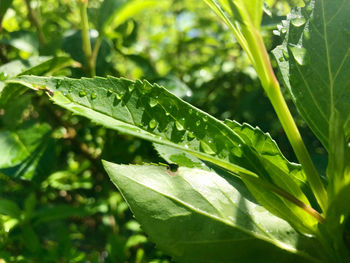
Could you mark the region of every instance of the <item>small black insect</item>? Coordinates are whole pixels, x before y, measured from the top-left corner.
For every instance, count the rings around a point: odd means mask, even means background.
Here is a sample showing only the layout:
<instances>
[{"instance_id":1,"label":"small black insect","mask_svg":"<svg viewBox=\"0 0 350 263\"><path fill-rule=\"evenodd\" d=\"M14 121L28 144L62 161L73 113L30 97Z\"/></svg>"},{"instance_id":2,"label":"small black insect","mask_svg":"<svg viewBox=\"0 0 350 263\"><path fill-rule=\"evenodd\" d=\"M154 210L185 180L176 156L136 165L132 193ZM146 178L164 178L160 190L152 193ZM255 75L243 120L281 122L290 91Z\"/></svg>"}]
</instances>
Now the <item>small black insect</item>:
<instances>
[{"instance_id":1,"label":"small black insect","mask_svg":"<svg viewBox=\"0 0 350 263\"><path fill-rule=\"evenodd\" d=\"M174 176L178 174L179 170L179 166L177 164L173 163L172 163L167 166L167 170L169 174L169 175Z\"/></svg>"}]
</instances>

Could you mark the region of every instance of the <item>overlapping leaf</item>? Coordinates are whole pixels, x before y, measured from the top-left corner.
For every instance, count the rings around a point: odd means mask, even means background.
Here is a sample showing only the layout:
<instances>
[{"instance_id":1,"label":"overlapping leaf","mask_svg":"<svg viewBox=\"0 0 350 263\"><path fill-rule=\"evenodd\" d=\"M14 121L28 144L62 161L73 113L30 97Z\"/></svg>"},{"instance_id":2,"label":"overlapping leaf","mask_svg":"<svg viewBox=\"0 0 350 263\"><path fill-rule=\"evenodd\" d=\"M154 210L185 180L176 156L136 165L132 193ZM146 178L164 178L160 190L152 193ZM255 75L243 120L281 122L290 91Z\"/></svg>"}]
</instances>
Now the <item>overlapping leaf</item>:
<instances>
[{"instance_id":1,"label":"overlapping leaf","mask_svg":"<svg viewBox=\"0 0 350 263\"><path fill-rule=\"evenodd\" d=\"M303 8L294 9L284 22L280 34L286 35L283 44L277 47L273 52L277 60L285 85L289 90L300 113L325 147L329 149L329 130L332 125L332 114L337 110L344 122L344 127L337 127L344 130L348 137L350 133L350 83L349 79L350 69L350 22L348 18L350 11L350 1L344 0L312 0Z\"/></svg>"},{"instance_id":2,"label":"overlapping leaf","mask_svg":"<svg viewBox=\"0 0 350 263\"><path fill-rule=\"evenodd\" d=\"M82 79L80 80L24 76L10 82L19 83L35 89L44 89L52 96L52 100L57 104L75 113L86 117L104 126L154 142L170 146L188 153L226 169L250 182L255 194L261 195L260 202L265 205L274 213L292 223L299 231L311 234L317 223L316 219L292 202L278 195L264 186L273 184L272 176L269 172L272 168L266 169L263 159L257 154L257 150L252 148L250 142L245 142L242 137L223 123L184 102L161 87L140 81L133 82L127 79L107 78ZM277 187L300 199L306 206L310 204L294 180L289 180L294 185L278 184ZM274 170L281 172L280 168Z\"/></svg>"},{"instance_id":3,"label":"overlapping leaf","mask_svg":"<svg viewBox=\"0 0 350 263\"><path fill-rule=\"evenodd\" d=\"M65 66L72 64L72 59L65 57L35 57L37 56L29 58L28 60L14 60L4 65L0 66L0 92L2 92L0 100L0 104L3 104L11 98L11 94L18 95L18 91L19 93L21 88L10 87L12 88L3 91L5 85L4 80L20 75L27 74L31 74L40 75L54 72L59 69Z\"/></svg>"},{"instance_id":4,"label":"overlapping leaf","mask_svg":"<svg viewBox=\"0 0 350 263\"><path fill-rule=\"evenodd\" d=\"M136 166L119 165L104 162L105 167L113 182L121 192L144 229L160 248L173 256L176 261L181 262L275 262L317 262L319 260L303 252L297 245L301 247L305 240L292 229L287 223L272 215L264 208L246 199L236 190L234 181L226 180L214 172L206 171L200 169L180 167L177 175L170 175L166 167L150 165Z\"/></svg>"},{"instance_id":5,"label":"overlapping leaf","mask_svg":"<svg viewBox=\"0 0 350 263\"><path fill-rule=\"evenodd\" d=\"M0 130L0 147L1 151L0 166L0 172L9 176L30 179L37 174L46 174L50 169L50 158L52 155L51 149L52 143L50 136L51 128L48 124L43 124L25 123L15 129L14 131L4 130Z\"/></svg>"}]
</instances>

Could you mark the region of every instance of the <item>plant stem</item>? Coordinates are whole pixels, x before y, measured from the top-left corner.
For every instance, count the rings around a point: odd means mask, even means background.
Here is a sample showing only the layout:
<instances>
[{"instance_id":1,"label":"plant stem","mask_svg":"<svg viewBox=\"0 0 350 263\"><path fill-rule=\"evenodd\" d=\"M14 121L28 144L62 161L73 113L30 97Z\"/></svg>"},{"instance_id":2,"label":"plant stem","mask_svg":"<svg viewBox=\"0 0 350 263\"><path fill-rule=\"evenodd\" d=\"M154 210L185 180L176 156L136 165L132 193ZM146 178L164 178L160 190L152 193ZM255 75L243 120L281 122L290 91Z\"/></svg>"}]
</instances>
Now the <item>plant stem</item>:
<instances>
[{"instance_id":1,"label":"plant stem","mask_svg":"<svg viewBox=\"0 0 350 263\"><path fill-rule=\"evenodd\" d=\"M277 82L271 84L275 86L269 89L270 91L268 96L275 110L285 132L299 161L303 167L312 190L321 208L324 212L326 211L328 202L327 193L319 175L313 163L296 125L285 101L282 95L278 82Z\"/></svg>"},{"instance_id":2,"label":"plant stem","mask_svg":"<svg viewBox=\"0 0 350 263\"><path fill-rule=\"evenodd\" d=\"M35 14L30 4L30 0L25 0L26 5L28 10L28 18L33 26L36 28L40 44L45 46L46 40L39 22L37 19Z\"/></svg>"},{"instance_id":3,"label":"plant stem","mask_svg":"<svg viewBox=\"0 0 350 263\"><path fill-rule=\"evenodd\" d=\"M312 190L323 212L327 210L328 199L326 190L316 169L313 163L292 116L282 94L279 83L272 68L268 54L261 35L258 30L251 30L248 36L250 46L254 59L253 64L257 71L263 87L267 94L269 99L270 100L279 119L297 158L303 167Z\"/></svg>"},{"instance_id":4,"label":"plant stem","mask_svg":"<svg viewBox=\"0 0 350 263\"><path fill-rule=\"evenodd\" d=\"M87 1L79 1L79 6L81 18L82 41L82 48L85 56L86 68L90 76L92 77L96 75L95 70L95 63L93 63L93 57L89 32L89 28L87 12Z\"/></svg>"},{"instance_id":5,"label":"plant stem","mask_svg":"<svg viewBox=\"0 0 350 263\"><path fill-rule=\"evenodd\" d=\"M285 199L289 201L302 209L307 213L315 218L318 222L323 223L325 222L325 218L323 216L310 206L301 201L283 189L279 187L259 179L255 177L248 174L240 173L239 176L240 174L242 180L247 180L251 182L256 185L260 185L264 188L273 192Z\"/></svg>"}]
</instances>

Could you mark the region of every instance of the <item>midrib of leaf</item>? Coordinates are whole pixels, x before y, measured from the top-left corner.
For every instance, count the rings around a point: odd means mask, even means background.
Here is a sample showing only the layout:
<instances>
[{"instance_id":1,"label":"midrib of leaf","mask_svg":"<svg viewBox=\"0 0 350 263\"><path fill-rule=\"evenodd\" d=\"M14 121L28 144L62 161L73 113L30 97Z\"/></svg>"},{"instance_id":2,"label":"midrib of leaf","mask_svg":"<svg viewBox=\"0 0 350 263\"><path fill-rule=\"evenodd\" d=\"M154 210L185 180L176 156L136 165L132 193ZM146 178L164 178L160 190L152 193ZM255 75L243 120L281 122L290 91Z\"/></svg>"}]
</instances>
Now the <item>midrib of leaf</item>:
<instances>
[{"instance_id":1,"label":"midrib of leaf","mask_svg":"<svg viewBox=\"0 0 350 263\"><path fill-rule=\"evenodd\" d=\"M259 225L253 220L252 221L260 230L264 232L265 236L249 231L241 226L232 224L230 221L218 217L196 208L189 204L175 197L156 190L133 179L134 178L127 177L128 179L141 186L146 187L150 190L167 198L183 206L196 213L209 218L226 225L240 230L241 231L252 237L252 239L258 239L263 240L276 246L291 252L294 253L300 253L300 255L306 256L306 255L284 243L276 240L275 238L265 231L263 227ZM241 211L242 211L237 205L236 207Z\"/></svg>"},{"instance_id":2,"label":"midrib of leaf","mask_svg":"<svg viewBox=\"0 0 350 263\"><path fill-rule=\"evenodd\" d=\"M177 197L170 195L136 180L130 176L121 175L122 176L136 184L147 189L168 199L173 201L183 207L188 209L193 212L203 216L211 219L217 222L241 231L247 235L247 238L229 239L213 239L206 241L207 240L187 241L176 241L176 243L187 244L204 244L228 242L236 243L238 242L248 240L246 241L257 239L263 241L295 255L297 255L316 263L321 263L321 261L305 252L294 247L282 241L278 240L278 237L274 237L272 232L270 233L266 231L266 228L257 223L253 218L251 222L260 230L264 232L260 233L253 232L222 218L216 216L197 208L193 206L187 202L181 200ZM229 198L228 200L241 212L251 218L248 212L244 211ZM114 180L113 176L109 175L111 179L117 187L120 184ZM106 169L108 173L109 168L108 162L103 161ZM127 166L125 165L117 165L120 166ZM193 187L193 189L198 193ZM111 163L109 164L116 165Z\"/></svg>"},{"instance_id":3,"label":"midrib of leaf","mask_svg":"<svg viewBox=\"0 0 350 263\"><path fill-rule=\"evenodd\" d=\"M75 101L74 101L67 96L63 95L65 99L69 101L72 105L78 105L83 108L96 112L105 116L107 116L113 120L116 120L120 122L124 125L131 126L131 128L136 128L139 130L141 130L152 138L143 137L143 139L149 140L157 143L170 145L178 149L185 151L194 155L204 160L209 161L229 170L233 172L242 172L246 175L255 176L253 177L258 177L256 174L242 167L228 162L219 158L204 153L180 146L170 141L166 137L162 136L162 140L158 139L160 135L157 136L153 134L142 128L136 124L133 117L133 123L128 123L110 114L101 111L94 108L90 101L89 102L91 107L90 108ZM208 123L224 136L223 132L215 126ZM226 138L233 144L235 144L233 140L227 136ZM124 106L132 116L132 115L126 103ZM236 134L232 131L241 141L244 145L244 141ZM171 114L169 114L176 122L177 118ZM103 87L97 87L104 90L107 92L108 90ZM205 141L200 139L196 136L197 140L205 142ZM250 158L250 162L255 166L255 164ZM159 101L158 104L162 106L163 109L166 109L161 105ZM112 94L116 95L116 92L112 92ZM207 115L209 119L212 116ZM135 134L133 135L140 136L139 134ZM146 111L145 113L150 116ZM58 90L56 93L60 93ZM227 126L223 124L223 122L222 125ZM26 84L22 83L24 85Z\"/></svg>"},{"instance_id":4,"label":"midrib of leaf","mask_svg":"<svg viewBox=\"0 0 350 263\"><path fill-rule=\"evenodd\" d=\"M327 30L327 24L325 14L325 9L324 0L321 0L322 12L324 36L325 48L326 48L327 64L329 78L330 96L330 112L332 116L334 108L333 94L334 84L331 67L329 49L328 39ZM333 16L336 17L336 16L337 15Z\"/></svg>"}]
</instances>

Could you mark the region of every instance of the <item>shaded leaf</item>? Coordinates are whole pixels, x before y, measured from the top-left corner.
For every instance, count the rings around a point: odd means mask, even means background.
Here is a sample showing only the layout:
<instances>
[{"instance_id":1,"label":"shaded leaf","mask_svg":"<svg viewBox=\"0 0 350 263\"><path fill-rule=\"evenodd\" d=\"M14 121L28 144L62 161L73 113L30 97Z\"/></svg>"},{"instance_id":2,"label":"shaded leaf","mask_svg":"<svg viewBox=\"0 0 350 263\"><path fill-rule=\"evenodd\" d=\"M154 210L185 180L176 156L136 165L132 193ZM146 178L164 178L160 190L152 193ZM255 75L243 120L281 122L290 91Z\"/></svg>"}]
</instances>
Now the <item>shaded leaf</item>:
<instances>
[{"instance_id":1,"label":"shaded leaf","mask_svg":"<svg viewBox=\"0 0 350 263\"><path fill-rule=\"evenodd\" d=\"M36 34L32 32L26 31L16 31L9 33L9 37L4 37L0 39L0 43L6 44L14 47L22 51L24 51L30 53L36 53L38 52L39 44Z\"/></svg>"},{"instance_id":2,"label":"shaded leaf","mask_svg":"<svg viewBox=\"0 0 350 263\"><path fill-rule=\"evenodd\" d=\"M19 218L21 214L21 210L20 209L16 203L10 200L2 199L0 199L0 214L5 215L7 215L13 218Z\"/></svg>"},{"instance_id":3,"label":"shaded leaf","mask_svg":"<svg viewBox=\"0 0 350 263\"><path fill-rule=\"evenodd\" d=\"M317 262L317 259L310 256L295 247L302 238L287 223L272 215L262 207L252 203L240 195L233 182L224 179L213 172L180 167L177 176L170 176L165 167L148 165L138 166L117 165L112 163L104 162L104 166L112 180L124 196L135 216L141 224L143 228L161 249L173 256L176 261L183 262L272 262L278 259L279 262Z\"/></svg>"},{"instance_id":4,"label":"shaded leaf","mask_svg":"<svg viewBox=\"0 0 350 263\"><path fill-rule=\"evenodd\" d=\"M52 147L50 135L51 129L48 124L42 124L24 123L14 131L4 130L0 130L0 154L2 158L0 158L0 171L6 175L16 177L21 177L30 179L37 173L45 173L48 164L41 161L50 157L47 151Z\"/></svg>"}]
</instances>

